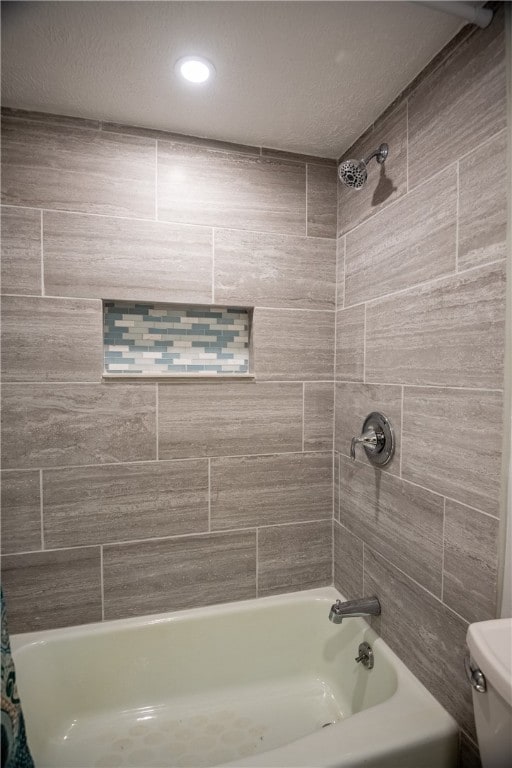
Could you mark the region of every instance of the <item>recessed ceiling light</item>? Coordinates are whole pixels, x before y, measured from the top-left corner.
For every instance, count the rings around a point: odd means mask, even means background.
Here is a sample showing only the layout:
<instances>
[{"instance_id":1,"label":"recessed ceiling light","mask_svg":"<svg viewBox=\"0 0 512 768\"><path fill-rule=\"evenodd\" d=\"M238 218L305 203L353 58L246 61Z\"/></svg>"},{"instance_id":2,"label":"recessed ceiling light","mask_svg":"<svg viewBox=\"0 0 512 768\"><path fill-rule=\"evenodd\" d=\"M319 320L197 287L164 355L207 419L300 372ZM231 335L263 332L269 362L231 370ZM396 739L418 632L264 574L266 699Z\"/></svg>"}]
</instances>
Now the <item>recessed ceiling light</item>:
<instances>
[{"instance_id":1,"label":"recessed ceiling light","mask_svg":"<svg viewBox=\"0 0 512 768\"><path fill-rule=\"evenodd\" d=\"M179 59L176 63L175 67L182 77L188 81L196 84L200 84L205 82L214 74L215 70L213 64L204 58L196 56L187 56Z\"/></svg>"}]
</instances>

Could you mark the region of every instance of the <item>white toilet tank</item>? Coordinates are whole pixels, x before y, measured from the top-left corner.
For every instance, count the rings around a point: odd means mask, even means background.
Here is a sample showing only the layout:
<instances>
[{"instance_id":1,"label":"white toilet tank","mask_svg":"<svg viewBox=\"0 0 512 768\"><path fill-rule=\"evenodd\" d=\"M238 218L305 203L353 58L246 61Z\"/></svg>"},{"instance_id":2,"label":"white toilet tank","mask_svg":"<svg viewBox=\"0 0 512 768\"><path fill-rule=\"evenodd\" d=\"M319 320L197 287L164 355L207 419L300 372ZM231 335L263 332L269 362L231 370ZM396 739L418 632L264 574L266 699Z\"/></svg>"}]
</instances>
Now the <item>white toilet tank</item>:
<instances>
[{"instance_id":1,"label":"white toilet tank","mask_svg":"<svg viewBox=\"0 0 512 768\"><path fill-rule=\"evenodd\" d=\"M485 681L485 692L480 692L473 686L472 693L477 734L483 768L511 768L512 764L512 619L499 619L492 621L481 622L471 625L468 630L467 643L470 651L473 667L477 667L483 674Z\"/></svg>"}]
</instances>

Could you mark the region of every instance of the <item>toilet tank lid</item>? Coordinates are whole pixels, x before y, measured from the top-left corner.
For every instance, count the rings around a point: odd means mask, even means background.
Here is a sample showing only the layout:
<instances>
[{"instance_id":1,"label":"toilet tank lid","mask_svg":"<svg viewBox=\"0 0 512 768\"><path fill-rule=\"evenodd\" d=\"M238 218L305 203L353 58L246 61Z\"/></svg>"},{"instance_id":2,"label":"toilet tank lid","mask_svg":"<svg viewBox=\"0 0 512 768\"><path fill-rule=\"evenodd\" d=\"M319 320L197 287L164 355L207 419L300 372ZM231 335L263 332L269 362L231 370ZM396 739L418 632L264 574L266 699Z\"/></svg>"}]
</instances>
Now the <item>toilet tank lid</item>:
<instances>
[{"instance_id":1,"label":"toilet tank lid","mask_svg":"<svg viewBox=\"0 0 512 768\"><path fill-rule=\"evenodd\" d=\"M468 629L467 636L467 643L472 658L481 670L488 681L498 692L511 707L512 705L512 618L505 618L471 624Z\"/></svg>"}]
</instances>

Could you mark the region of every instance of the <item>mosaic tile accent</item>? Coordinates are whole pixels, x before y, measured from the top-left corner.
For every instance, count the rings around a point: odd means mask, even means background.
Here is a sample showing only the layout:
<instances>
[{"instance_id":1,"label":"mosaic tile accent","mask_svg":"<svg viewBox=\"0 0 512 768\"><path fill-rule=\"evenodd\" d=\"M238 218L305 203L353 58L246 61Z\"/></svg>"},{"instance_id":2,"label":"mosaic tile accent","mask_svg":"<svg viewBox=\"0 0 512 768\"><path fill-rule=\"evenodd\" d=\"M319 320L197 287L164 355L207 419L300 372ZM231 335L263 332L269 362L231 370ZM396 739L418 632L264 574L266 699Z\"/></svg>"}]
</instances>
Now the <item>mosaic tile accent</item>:
<instances>
[{"instance_id":1,"label":"mosaic tile accent","mask_svg":"<svg viewBox=\"0 0 512 768\"><path fill-rule=\"evenodd\" d=\"M179 308L169 305L104 301L104 357L106 373L163 375L170 374L196 374L201 375L244 374L249 372L249 334L250 318L248 310L236 308L217 308L209 307Z\"/></svg>"}]
</instances>

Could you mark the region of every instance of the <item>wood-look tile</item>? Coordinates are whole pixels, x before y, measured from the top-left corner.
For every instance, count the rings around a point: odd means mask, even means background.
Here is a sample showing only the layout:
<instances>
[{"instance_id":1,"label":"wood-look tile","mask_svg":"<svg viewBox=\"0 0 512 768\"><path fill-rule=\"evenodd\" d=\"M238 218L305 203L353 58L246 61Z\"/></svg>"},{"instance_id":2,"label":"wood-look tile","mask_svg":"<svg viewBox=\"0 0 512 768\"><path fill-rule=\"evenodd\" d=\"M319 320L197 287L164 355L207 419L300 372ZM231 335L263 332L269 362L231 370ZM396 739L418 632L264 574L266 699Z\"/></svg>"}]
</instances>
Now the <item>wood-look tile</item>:
<instances>
[{"instance_id":1,"label":"wood-look tile","mask_svg":"<svg viewBox=\"0 0 512 768\"><path fill-rule=\"evenodd\" d=\"M2 323L2 380L7 381L89 381L100 380L103 368L102 306L100 301L73 299L54 299L43 297L4 297L2 301L1 317Z\"/></svg>"},{"instance_id":2,"label":"wood-look tile","mask_svg":"<svg viewBox=\"0 0 512 768\"><path fill-rule=\"evenodd\" d=\"M335 311L318 311L256 308L253 318L253 349L254 371L258 378L270 380L332 380L334 371L334 337Z\"/></svg>"},{"instance_id":3,"label":"wood-look tile","mask_svg":"<svg viewBox=\"0 0 512 768\"><path fill-rule=\"evenodd\" d=\"M339 310L336 314L336 362L335 375L336 379L346 381L363 381L365 366L365 305L360 305Z\"/></svg>"},{"instance_id":4,"label":"wood-look tile","mask_svg":"<svg viewBox=\"0 0 512 768\"><path fill-rule=\"evenodd\" d=\"M261 147L261 153L263 157L290 161L294 162L311 163L317 165L336 167L338 161L334 158L329 158L318 156L275 149L266 147Z\"/></svg>"},{"instance_id":5,"label":"wood-look tile","mask_svg":"<svg viewBox=\"0 0 512 768\"><path fill-rule=\"evenodd\" d=\"M334 475L333 480L334 484L333 493L333 518L339 521L340 495L340 454L336 451L334 451L333 460L333 473Z\"/></svg>"},{"instance_id":6,"label":"wood-look tile","mask_svg":"<svg viewBox=\"0 0 512 768\"><path fill-rule=\"evenodd\" d=\"M333 529L334 541L334 585L346 599L355 599L363 596L363 542L335 520Z\"/></svg>"},{"instance_id":7,"label":"wood-look tile","mask_svg":"<svg viewBox=\"0 0 512 768\"><path fill-rule=\"evenodd\" d=\"M308 238L218 229L215 233L215 301L230 304L257 305L267 307L318 309L335 309L335 288L336 246L334 242L321 238Z\"/></svg>"},{"instance_id":8,"label":"wood-look tile","mask_svg":"<svg viewBox=\"0 0 512 768\"><path fill-rule=\"evenodd\" d=\"M395 455L388 465L383 467L383 471L398 475L400 466L401 440L401 387L355 383L337 383L335 395L335 449L345 456L350 456L350 446L352 437L361 434L364 421L371 412L376 411L383 413L389 420L393 428L396 442ZM367 461L363 448L357 447L357 458L363 462Z\"/></svg>"},{"instance_id":9,"label":"wood-look tile","mask_svg":"<svg viewBox=\"0 0 512 768\"><path fill-rule=\"evenodd\" d=\"M336 238L337 234L337 168L333 167L307 164L307 235L317 237Z\"/></svg>"},{"instance_id":10,"label":"wood-look tile","mask_svg":"<svg viewBox=\"0 0 512 768\"><path fill-rule=\"evenodd\" d=\"M28 468L65 466L155 459L156 451L156 391L154 385L51 384L24 383L3 385L2 455L4 468Z\"/></svg>"},{"instance_id":11,"label":"wood-look tile","mask_svg":"<svg viewBox=\"0 0 512 768\"><path fill-rule=\"evenodd\" d=\"M443 601L471 623L496 618L496 603L498 546L499 524L498 520L461 504L446 500Z\"/></svg>"},{"instance_id":12,"label":"wood-look tile","mask_svg":"<svg viewBox=\"0 0 512 768\"><path fill-rule=\"evenodd\" d=\"M211 460L211 528L215 530L308 521L329 518L332 514L332 453L319 453L293 454L220 458Z\"/></svg>"},{"instance_id":13,"label":"wood-look tile","mask_svg":"<svg viewBox=\"0 0 512 768\"><path fill-rule=\"evenodd\" d=\"M306 198L305 165L234 153L229 153L181 144L158 141L158 218L162 220L211 226L289 234L306 234Z\"/></svg>"},{"instance_id":14,"label":"wood-look tile","mask_svg":"<svg viewBox=\"0 0 512 768\"><path fill-rule=\"evenodd\" d=\"M458 264L460 270L507 257L507 251L507 136L504 130L491 141L476 150L460 161L459 172L459 237Z\"/></svg>"},{"instance_id":15,"label":"wood-look tile","mask_svg":"<svg viewBox=\"0 0 512 768\"><path fill-rule=\"evenodd\" d=\"M2 581L8 608L9 629L11 633L35 631L100 621L102 617L100 547L87 547L3 556L2 561Z\"/></svg>"},{"instance_id":16,"label":"wood-look tile","mask_svg":"<svg viewBox=\"0 0 512 768\"><path fill-rule=\"evenodd\" d=\"M332 450L333 440L334 394L334 385L330 383L315 383L305 382L304 387L304 450L311 451Z\"/></svg>"},{"instance_id":17,"label":"wood-look tile","mask_svg":"<svg viewBox=\"0 0 512 768\"><path fill-rule=\"evenodd\" d=\"M27 120L70 127L87 128L97 130L100 128L100 121L92 119L50 113L32 110L27 110L2 106L1 113L3 117L17 118L23 120Z\"/></svg>"},{"instance_id":18,"label":"wood-look tile","mask_svg":"<svg viewBox=\"0 0 512 768\"><path fill-rule=\"evenodd\" d=\"M402 471L403 477L463 503L494 515L498 515L501 463L502 409L502 396L500 392L428 388L406 388L404 394L402 444Z\"/></svg>"},{"instance_id":19,"label":"wood-look tile","mask_svg":"<svg viewBox=\"0 0 512 768\"><path fill-rule=\"evenodd\" d=\"M460 738L460 751L458 768L482 768L482 765L478 745L475 741L471 740L464 731L461 731Z\"/></svg>"},{"instance_id":20,"label":"wood-look tile","mask_svg":"<svg viewBox=\"0 0 512 768\"><path fill-rule=\"evenodd\" d=\"M41 294L41 215L40 211L29 209L1 207L1 289L3 294Z\"/></svg>"},{"instance_id":21,"label":"wood-look tile","mask_svg":"<svg viewBox=\"0 0 512 768\"><path fill-rule=\"evenodd\" d=\"M425 281L455 272L456 262L456 230L457 176L455 165L448 168L439 176L398 200L393 206L383 211L348 234L346 238L345 277L345 306L361 302L401 290Z\"/></svg>"},{"instance_id":22,"label":"wood-look tile","mask_svg":"<svg viewBox=\"0 0 512 768\"><path fill-rule=\"evenodd\" d=\"M231 152L260 156L260 147L249 145L238 144L230 142L218 140L161 130L112 122L105 122L101 121L101 131L146 137L163 141L197 146Z\"/></svg>"},{"instance_id":23,"label":"wood-look tile","mask_svg":"<svg viewBox=\"0 0 512 768\"><path fill-rule=\"evenodd\" d=\"M472 270L369 304L366 311L366 380L406 384L475 387L495 389L503 387L503 371L506 275L504 262Z\"/></svg>"},{"instance_id":24,"label":"wood-look tile","mask_svg":"<svg viewBox=\"0 0 512 768\"><path fill-rule=\"evenodd\" d=\"M100 214L154 218L155 208L155 142L149 139L110 134L88 129L5 117L2 121L2 201L7 204Z\"/></svg>"},{"instance_id":25,"label":"wood-look tile","mask_svg":"<svg viewBox=\"0 0 512 768\"><path fill-rule=\"evenodd\" d=\"M42 549L41 528L40 487L40 476L38 471L30 471L16 472L9 471L1 473L1 548L3 554Z\"/></svg>"},{"instance_id":26,"label":"wood-look tile","mask_svg":"<svg viewBox=\"0 0 512 768\"><path fill-rule=\"evenodd\" d=\"M206 456L239 455L294 451L302 451L302 419L303 397L301 384L273 384L224 381L220 383L159 385L159 459L165 459Z\"/></svg>"},{"instance_id":27,"label":"wood-look tile","mask_svg":"<svg viewBox=\"0 0 512 768\"><path fill-rule=\"evenodd\" d=\"M171 536L208 531L208 468L207 459L187 461L135 463L44 471L43 476L44 526L45 547L52 548Z\"/></svg>"},{"instance_id":28,"label":"wood-look tile","mask_svg":"<svg viewBox=\"0 0 512 768\"><path fill-rule=\"evenodd\" d=\"M480 30L457 48L452 55L421 83L409 98L409 186L414 186L428 178L504 127L506 123L506 80L503 13L497 13L488 29Z\"/></svg>"},{"instance_id":29,"label":"wood-look tile","mask_svg":"<svg viewBox=\"0 0 512 768\"><path fill-rule=\"evenodd\" d=\"M344 294L345 272L345 246L346 238L342 237L337 239L337 255L336 278L336 307L338 310L344 308Z\"/></svg>"},{"instance_id":30,"label":"wood-look tile","mask_svg":"<svg viewBox=\"0 0 512 768\"><path fill-rule=\"evenodd\" d=\"M212 301L212 232L207 228L132 220L49 212L45 212L43 226L46 292L55 295L154 301L204 303Z\"/></svg>"},{"instance_id":31,"label":"wood-look tile","mask_svg":"<svg viewBox=\"0 0 512 768\"><path fill-rule=\"evenodd\" d=\"M407 106L405 102L382 120L351 147L341 160L365 158L385 141L389 146L389 156L383 165L378 165L374 159L368 165L368 179L364 187L358 190L351 189L338 181L338 235L352 229L369 217L386 207L406 192L407 188Z\"/></svg>"},{"instance_id":32,"label":"wood-look tile","mask_svg":"<svg viewBox=\"0 0 512 768\"><path fill-rule=\"evenodd\" d=\"M325 521L263 528L258 530L258 596L262 596L320 587L332 582L332 523L330 519Z\"/></svg>"},{"instance_id":33,"label":"wood-look tile","mask_svg":"<svg viewBox=\"0 0 512 768\"><path fill-rule=\"evenodd\" d=\"M444 501L442 497L417 487L378 469L341 457L340 484L340 521L342 525L430 591L441 598L443 539L443 517Z\"/></svg>"},{"instance_id":34,"label":"wood-look tile","mask_svg":"<svg viewBox=\"0 0 512 768\"><path fill-rule=\"evenodd\" d=\"M195 607L230 601L248 599L256 596L256 532L246 531L184 537L156 541L105 546L103 558L104 570L104 599L105 619L111 619Z\"/></svg>"},{"instance_id":35,"label":"wood-look tile","mask_svg":"<svg viewBox=\"0 0 512 768\"><path fill-rule=\"evenodd\" d=\"M380 619L380 633L384 640L426 687L468 732L474 733L474 727L471 688L468 684L462 661L466 652L465 639L468 625L433 596L381 557L365 546L365 594L375 594L380 600L382 612Z\"/></svg>"}]
</instances>

